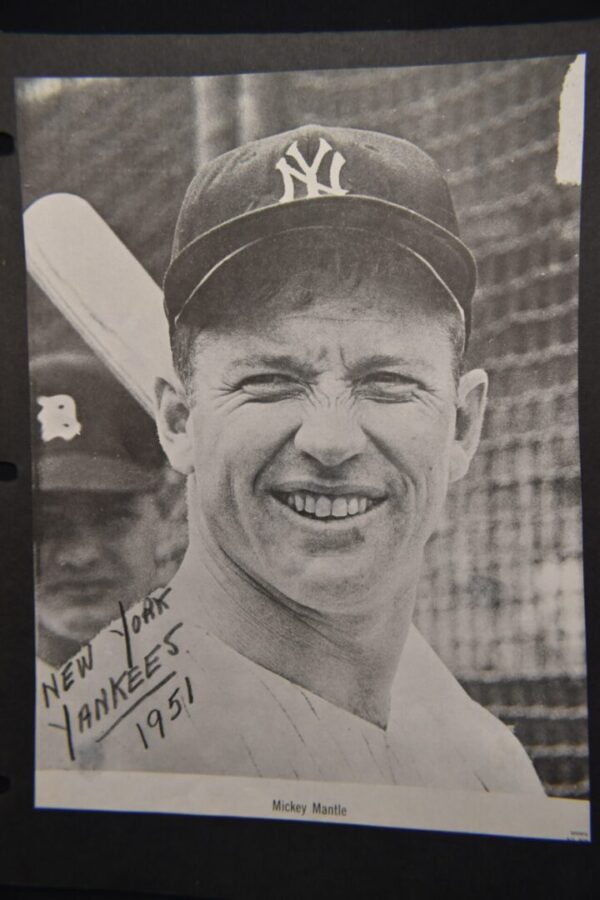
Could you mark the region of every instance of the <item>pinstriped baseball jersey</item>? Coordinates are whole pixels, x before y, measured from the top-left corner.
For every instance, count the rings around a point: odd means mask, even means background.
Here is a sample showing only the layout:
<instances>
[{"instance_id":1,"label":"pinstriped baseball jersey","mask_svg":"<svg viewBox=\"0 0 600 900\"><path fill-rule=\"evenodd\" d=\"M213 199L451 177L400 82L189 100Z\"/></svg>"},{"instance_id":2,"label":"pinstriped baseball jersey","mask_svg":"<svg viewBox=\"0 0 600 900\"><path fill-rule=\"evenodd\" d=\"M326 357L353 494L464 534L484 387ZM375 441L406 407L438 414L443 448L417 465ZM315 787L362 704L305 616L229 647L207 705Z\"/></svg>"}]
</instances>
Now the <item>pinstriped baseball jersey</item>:
<instances>
[{"instance_id":1,"label":"pinstriped baseball jersey","mask_svg":"<svg viewBox=\"0 0 600 900\"><path fill-rule=\"evenodd\" d=\"M388 726L382 729L242 656L194 622L193 604L179 573L168 588L156 591L103 631L59 672L39 667L37 768L81 768L190 773L438 787L443 789L541 792L541 786L525 752L510 730L469 698L414 626L410 629L392 691Z\"/></svg>"}]
</instances>

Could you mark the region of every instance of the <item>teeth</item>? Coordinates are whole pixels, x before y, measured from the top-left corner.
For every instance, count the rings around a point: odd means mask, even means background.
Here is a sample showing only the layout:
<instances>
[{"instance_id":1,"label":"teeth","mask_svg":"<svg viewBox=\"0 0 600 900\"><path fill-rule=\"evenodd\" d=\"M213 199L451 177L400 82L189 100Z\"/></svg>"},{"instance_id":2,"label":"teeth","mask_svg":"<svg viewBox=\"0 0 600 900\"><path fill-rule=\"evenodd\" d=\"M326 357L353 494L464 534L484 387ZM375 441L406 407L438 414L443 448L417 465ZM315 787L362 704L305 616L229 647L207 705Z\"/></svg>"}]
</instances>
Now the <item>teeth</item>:
<instances>
[{"instance_id":1,"label":"teeth","mask_svg":"<svg viewBox=\"0 0 600 900\"><path fill-rule=\"evenodd\" d=\"M359 510L359 503L358 498L354 497L349 500L348 505L348 515L356 515Z\"/></svg>"},{"instance_id":2,"label":"teeth","mask_svg":"<svg viewBox=\"0 0 600 900\"><path fill-rule=\"evenodd\" d=\"M332 515L337 518L347 517L348 513L348 504L345 498L336 497L333 502L332 507Z\"/></svg>"},{"instance_id":3,"label":"teeth","mask_svg":"<svg viewBox=\"0 0 600 900\"><path fill-rule=\"evenodd\" d=\"M318 518L325 518L331 516L332 507L332 503L327 497L323 496L319 496L316 502L316 508L315 513Z\"/></svg>"},{"instance_id":4,"label":"teeth","mask_svg":"<svg viewBox=\"0 0 600 900\"><path fill-rule=\"evenodd\" d=\"M295 492L287 495L286 501L289 507L297 511L320 519L331 518L341 519L366 512L373 503L366 497L354 497L335 496L331 497L303 492Z\"/></svg>"}]
</instances>

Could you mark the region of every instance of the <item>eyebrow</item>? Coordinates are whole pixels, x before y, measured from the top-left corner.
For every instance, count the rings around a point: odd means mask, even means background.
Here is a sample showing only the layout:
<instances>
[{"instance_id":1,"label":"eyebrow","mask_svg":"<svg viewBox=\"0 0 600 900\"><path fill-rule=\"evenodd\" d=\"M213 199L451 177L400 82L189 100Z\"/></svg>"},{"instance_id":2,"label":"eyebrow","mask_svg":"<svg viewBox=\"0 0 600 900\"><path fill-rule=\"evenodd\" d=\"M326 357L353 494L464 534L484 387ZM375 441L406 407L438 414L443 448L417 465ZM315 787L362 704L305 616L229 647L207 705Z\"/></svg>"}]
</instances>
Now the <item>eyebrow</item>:
<instances>
[{"instance_id":1,"label":"eyebrow","mask_svg":"<svg viewBox=\"0 0 600 900\"><path fill-rule=\"evenodd\" d=\"M309 363L305 363L290 355L280 355L256 354L234 361L229 368L232 373L234 373L241 369L262 367L292 371L307 377L314 377L317 373L315 367Z\"/></svg>"},{"instance_id":2,"label":"eyebrow","mask_svg":"<svg viewBox=\"0 0 600 900\"><path fill-rule=\"evenodd\" d=\"M351 367L352 374L360 376L375 369L390 367L401 367L411 371L415 371L421 374L433 373L434 369L427 361L419 358L404 357L393 355L382 355L378 355L365 357L356 361Z\"/></svg>"}]
</instances>

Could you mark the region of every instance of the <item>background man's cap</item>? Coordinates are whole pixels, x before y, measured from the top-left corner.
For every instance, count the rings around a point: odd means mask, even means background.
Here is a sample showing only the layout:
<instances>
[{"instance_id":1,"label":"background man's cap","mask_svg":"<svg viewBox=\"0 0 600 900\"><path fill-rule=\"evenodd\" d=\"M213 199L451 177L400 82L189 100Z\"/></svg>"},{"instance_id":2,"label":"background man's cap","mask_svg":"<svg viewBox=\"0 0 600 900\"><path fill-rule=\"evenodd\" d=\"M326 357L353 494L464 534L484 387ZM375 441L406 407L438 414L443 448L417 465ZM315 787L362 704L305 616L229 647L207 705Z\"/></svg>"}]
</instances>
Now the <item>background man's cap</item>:
<instances>
[{"instance_id":1,"label":"background man's cap","mask_svg":"<svg viewBox=\"0 0 600 900\"><path fill-rule=\"evenodd\" d=\"M309 125L241 146L217 158L201 168L189 186L177 222L170 264L164 280L165 310L172 330L183 310L214 271L240 251L265 238L286 232L318 227L355 230L358 240L367 232L389 239L415 253L437 275L463 314L468 334L471 302L477 277L473 256L461 240L451 196L442 171L428 155L408 141L380 133L354 129Z\"/></svg>"},{"instance_id":2,"label":"background man's cap","mask_svg":"<svg viewBox=\"0 0 600 900\"><path fill-rule=\"evenodd\" d=\"M156 486L163 463L163 455L159 444L154 422L105 367L94 357L81 354L63 353L42 356L32 361L30 369L31 385L31 417L33 440L34 485L41 490L136 492L150 490Z\"/></svg>"}]
</instances>

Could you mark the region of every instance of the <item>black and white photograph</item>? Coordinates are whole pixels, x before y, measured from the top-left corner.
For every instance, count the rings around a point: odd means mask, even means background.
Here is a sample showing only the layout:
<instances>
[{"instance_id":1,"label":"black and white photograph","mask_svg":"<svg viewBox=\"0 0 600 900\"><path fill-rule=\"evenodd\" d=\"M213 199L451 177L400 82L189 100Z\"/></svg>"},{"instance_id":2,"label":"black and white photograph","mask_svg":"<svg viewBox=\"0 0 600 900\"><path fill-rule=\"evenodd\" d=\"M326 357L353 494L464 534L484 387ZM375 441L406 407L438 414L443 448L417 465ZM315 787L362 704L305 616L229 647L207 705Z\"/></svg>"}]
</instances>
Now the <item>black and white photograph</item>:
<instances>
[{"instance_id":1,"label":"black and white photograph","mask_svg":"<svg viewBox=\"0 0 600 900\"><path fill-rule=\"evenodd\" d=\"M36 807L233 816L589 841L589 778L578 401L579 236L586 57L582 54L453 64L177 77L19 78L15 83L27 283L36 619Z\"/></svg>"}]
</instances>

